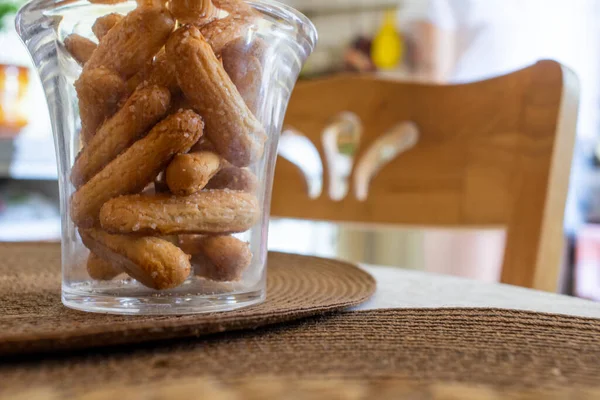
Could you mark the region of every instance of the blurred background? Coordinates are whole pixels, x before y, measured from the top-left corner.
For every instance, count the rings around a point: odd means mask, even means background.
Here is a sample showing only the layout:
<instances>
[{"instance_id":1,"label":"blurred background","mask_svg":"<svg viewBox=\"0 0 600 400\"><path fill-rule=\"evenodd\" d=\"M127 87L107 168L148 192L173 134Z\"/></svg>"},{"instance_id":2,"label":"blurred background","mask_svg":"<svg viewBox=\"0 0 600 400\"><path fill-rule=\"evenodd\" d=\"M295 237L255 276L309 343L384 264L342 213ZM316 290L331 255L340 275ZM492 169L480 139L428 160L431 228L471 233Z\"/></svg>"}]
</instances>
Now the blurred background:
<instances>
[{"instance_id":1,"label":"blurred background","mask_svg":"<svg viewBox=\"0 0 600 400\"><path fill-rule=\"evenodd\" d=\"M577 141L571 173L571 185L564 226L568 249L564 263L563 292L600 301L600 120L600 1L592 0L328 0L286 0L285 2L305 13L315 24L319 33L318 47L307 63L300 79L307 79L339 73L376 74L397 80L443 83L461 83L487 78L514 70L545 58L555 59L576 71L581 83L581 101ZM14 31L14 14L22 2L18 0L0 0L0 241L60 240L60 217L53 140L43 92L26 52ZM470 277L486 281L498 281L505 233L499 229L473 230L442 230L407 228L387 228L367 230L318 222L275 220L271 224L270 249L332 257L377 264L392 265ZM294 145L294 140L282 140L281 152Z\"/></svg>"}]
</instances>

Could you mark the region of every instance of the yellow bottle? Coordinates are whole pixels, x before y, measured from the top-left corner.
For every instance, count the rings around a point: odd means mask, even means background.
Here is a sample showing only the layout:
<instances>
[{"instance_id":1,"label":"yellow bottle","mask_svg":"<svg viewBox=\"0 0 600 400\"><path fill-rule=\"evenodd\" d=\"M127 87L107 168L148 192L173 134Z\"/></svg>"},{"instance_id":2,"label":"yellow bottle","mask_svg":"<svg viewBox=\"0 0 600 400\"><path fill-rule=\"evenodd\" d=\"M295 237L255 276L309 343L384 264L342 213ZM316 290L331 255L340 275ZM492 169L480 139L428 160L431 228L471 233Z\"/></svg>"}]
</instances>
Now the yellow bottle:
<instances>
[{"instance_id":1,"label":"yellow bottle","mask_svg":"<svg viewBox=\"0 0 600 400\"><path fill-rule=\"evenodd\" d=\"M394 10L386 11L383 24L374 39L372 44L371 55L373 61L377 68L387 70L396 68L400 62L404 51L404 47L401 35L396 29L396 13Z\"/></svg>"}]
</instances>

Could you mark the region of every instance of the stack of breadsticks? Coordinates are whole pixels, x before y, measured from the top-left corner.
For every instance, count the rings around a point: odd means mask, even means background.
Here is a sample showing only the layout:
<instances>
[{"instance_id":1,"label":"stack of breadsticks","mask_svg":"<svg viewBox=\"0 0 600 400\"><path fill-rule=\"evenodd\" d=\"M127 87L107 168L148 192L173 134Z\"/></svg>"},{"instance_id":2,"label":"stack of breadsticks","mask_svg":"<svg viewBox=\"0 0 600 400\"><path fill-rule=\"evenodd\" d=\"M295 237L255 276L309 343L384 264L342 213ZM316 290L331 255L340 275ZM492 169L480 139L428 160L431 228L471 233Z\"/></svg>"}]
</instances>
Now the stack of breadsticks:
<instances>
[{"instance_id":1,"label":"stack of breadsticks","mask_svg":"<svg viewBox=\"0 0 600 400\"><path fill-rule=\"evenodd\" d=\"M255 116L262 72L260 41L246 47L244 35L255 14L242 0L139 0L136 8L127 15L109 14L97 19L92 29L99 44L74 33L65 39L65 47L83 69L75 85L79 102L82 148L72 167L71 180L76 189L70 200L70 213L84 244L91 251L86 266L91 279L108 280L124 273L151 288L162 290L180 286L191 272L208 279L224 281L238 280L253 258L248 244L230 235L249 230L260 219L261 209L256 196L257 179L246 167L261 159L267 137L264 128Z\"/></svg>"}]
</instances>

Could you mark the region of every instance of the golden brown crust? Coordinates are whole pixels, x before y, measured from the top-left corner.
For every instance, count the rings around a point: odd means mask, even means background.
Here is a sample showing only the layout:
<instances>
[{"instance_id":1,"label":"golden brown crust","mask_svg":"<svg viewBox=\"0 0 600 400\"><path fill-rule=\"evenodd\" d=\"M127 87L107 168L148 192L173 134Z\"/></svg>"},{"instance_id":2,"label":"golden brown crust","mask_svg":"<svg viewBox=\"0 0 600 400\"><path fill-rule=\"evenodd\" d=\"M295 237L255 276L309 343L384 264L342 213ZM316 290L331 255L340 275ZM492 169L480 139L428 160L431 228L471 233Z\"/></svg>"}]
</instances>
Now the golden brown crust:
<instances>
[{"instance_id":1,"label":"golden brown crust","mask_svg":"<svg viewBox=\"0 0 600 400\"><path fill-rule=\"evenodd\" d=\"M137 6L137 7L158 8L165 8L167 0L136 0Z\"/></svg>"},{"instance_id":2,"label":"golden brown crust","mask_svg":"<svg viewBox=\"0 0 600 400\"><path fill-rule=\"evenodd\" d=\"M226 189L234 191L241 191L249 193L254 193L258 187L258 179L252 172L246 169L231 166L222 168L209 182L205 187L207 189Z\"/></svg>"},{"instance_id":3,"label":"golden brown crust","mask_svg":"<svg viewBox=\"0 0 600 400\"><path fill-rule=\"evenodd\" d=\"M179 88L174 67L168 59L164 50L161 50L154 60L151 68L146 79L146 83L152 85L158 85L166 87L170 90L172 94L179 93Z\"/></svg>"},{"instance_id":4,"label":"golden brown crust","mask_svg":"<svg viewBox=\"0 0 600 400\"><path fill-rule=\"evenodd\" d=\"M213 4L211 0L170 0L169 5L169 9L178 22L182 24L194 24L200 26L207 24L216 18L218 10Z\"/></svg>"},{"instance_id":5,"label":"golden brown crust","mask_svg":"<svg viewBox=\"0 0 600 400\"><path fill-rule=\"evenodd\" d=\"M117 75L112 71L104 67L100 67L95 69L85 69L75 84L76 89L79 101L79 107L82 129L81 134L83 142L86 143L94 136L98 127L103 123L105 119L113 115L121 98L127 91L126 83Z\"/></svg>"},{"instance_id":6,"label":"golden brown crust","mask_svg":"<svg viewBox=\"0 0 600 400\"><path fill-rule=\"evenodd\" d=\"M136 8L128 14L110 30L103 38L85 68L93 69L102 66L114 71L126 79L130 78L146 65L164 45L175 25L175 21L166 9L156 8Z\"/></svg>"},{"instance_id":7,"label":"golden brown crust","mask_svg":"<svg viewBox=\"0 0 600 400\"><path fill-rule=\"evenodd\" d=\"M198 250L192 258L192 262L195 274L215 281L237 281L241 279L243 272L247 269L251 262L252 256L248 243L242 241L232 236L196 236L193 240L197 241L195 246Z\"/></svg>"},{"instance_id":8,"label":"golden brown crust","mask_svg":"<svg viewBox=\"0 0 600 400\"><path fill-rule=\"evenodd\" d=\"M253 195L241 192L225 191L202 191L186 197L175 196L167 194L158 194L154 196L131 195L118 197L105 203L100 213L100 219L102 227L109 232L160 235L167 235L193 233L200 233L221 234L248 231L260 218L260 209L257 198Z\"/></svg>"},{"instance_id":9,"label":"golden brown crust","mask_svg":"<svg viewBox=\"0 0 600 400\"><path fill-rule=\"evenodd\" d=\"M253 36L250 41L249 39L244 37L237 38L229 42L225 45L220 53L221 58L227 58L230 60L235 60L239 58L243 59L249 57L254 57L262 64L264 64L266 55L267 48L268 46L264 40L257 36Z\"/></svg>"},{"instance_id":10,"label":"golden brown crust","mask_svg":"<svg viewBox=\"0 0 600 400\"><path fill-rule=\"evenodd\" d=\"M130 78L127 82L128 87L131 92L140 86L155 85L162 86L168 88L172 95L178 99L181 97L174 68L167 58L163 48L156 56L153 61L146 64L137 74ZM190 108L189 106L187 107L180 107L175 109L176 112L181 108Z\"/></svg>"},{"instance_id":11,"label":"golden brown crust","mask_svg":"<svg viewBox=\"0 0 600 400\"><path fill-rule=\"evenodd\" d=\"M136 193L141 191L163 170L174 155L187 152L191 146L197 142L203 131L202 119L192 111L187 110L169 116L155 126L148 135L134 143L82 186L71 197L71 218L78 227L92 227L96 223L102 205L110 199L122 195Z\"/></svg>"},{"instance_id":12,"label":"golden brown crust","mask_svg":"<svg viewBox=\"0 0 600 400\"><path fill-rule=\"evenodd\" d=\"M218 172L221 167L221 158L217 154L210 152L198 152L178 155L172 160L166 170L166 182L172 194L180 195L190 195L203 189L211 178Z\"/></svg>"},{"instance_id":13,"label":"golden brown crust","mask_svg":"<svg viewBox=\"0 0 600 400\"><path fill-rule=\"evenodd\" d=\"M97 18L92 27L92 31L99 41L118 23L124 18L123 15L116 13L111 13Z\"/></svg>"},{"instance_id":14,"label":"golden brown crust","mask_svg":"<svg viewBox=\"0 0 600 400\"><path fill-rule=\"evenodd\" d=\"M249 25L253 22L255 14L252 8L243 1L237 0L213 0L214 5L218 8L224 10L229 14L226 18L218 19L201 27L201 32L216 54L220 54L225 45L231 41L242 37L247 33Z\"/></svg>"},{"instance_id":15,"label":"golden brown crust","mask_svg":"<svg viewBox=\"0 0 600 400\"><path fill-rule=\"evenodd\" d=\"M83 66L91 57L93 53L97 48L97 44L90 40L80 35L76 34L71 34L65 38L64 43L67 50L78 63Z\"/></svg>"},{"instance_id":16,"label":"golden brown crust","mask_svg":"<svg viewBox=\"0 0 600 400\"><path fill-rule=\"evenodd\" d=\"M262 156L265 142L267 138L264 128L248 108L238 91L198 29L192 26L184 26L173 34L169 40L166 47L167 55L175 67L178 83L183 92L196 111L203 115L207 129L207 134L221 156L233 164L241 167L249 165L257 160Z\"/></svg>"},{"instance_id":17,"label":"golden brown crust","mask_svg":"<svg viewBox=\"0 0 600 400\"><path fill-rule=\"evenodd\" d=\"M231 42L225 46L221 54L224 69L232 80L251 112L256 115L259 107L260 94L263 71L260 59L250 54L249 49L246 48L245 42L242 38Z\"/></svg>"},{"instance_id":18,"label":"golden brown crust","mask_svg":"<svg viewBox=\"0 0 600 400\"><path fill-rule=\"evenodd\" d=\"M189 256L176 246L169 242L160 238L152 237L140 237L109 234L99 229L80 230L81 238L87 247L102 258L109 260L113 264L124 270L132 277L148 287L159 290L174 288L182 284L189 275L191 270Z\"/></svg>"},{"instance_id":19,"label":"golden brown crust","mask_svg":"<svg viewBox=\"0 0 600 400\"><path fill-rule=\"evenodd\" d=\"M180 249L190 256L194 256L200 253L200 247L198 244L199 239L205 235L191 234L182 234L177 236L178 240L177 244Z\"/></svg>"},{"instance_id":20,"label":"golden brown crust","mask_svg":"<svg viewBox=\"0 0 600 400\"><path fill-rule=\"evenodd\" d=\"M106 260L92 252L90 252L86 265L87 271L90 277L95 280L111 280L123 272L123 269L115 265L108 260Z\"/></svg>"},{"instance_id":21,"label":"golden brown crust","mask_svg":"<svg viewBox=\"0 0 600 400\"><path fill-rule=\"evenodd\" d=\"M205 134L192 148L189 152L195 152L208 151L216 153L217 151L215 147L210 141ZM227 163L224 159L223 162L225 164ZM189 105L189 103L186 104Z\"/></svg>"},{"instance_id":22,"label":"golden brown crust","mask_svg":"<svg viewBox=\"0 0 600 400\"><path fill-rule=\"evenodd\" d=\"M212 0L214 6L218 8L226 11L232 15L240 15L249 14L253 12L253 10L251 6L247 4L244 0Z\"/></svg>"},{"instance_id":23,"label":"golden brown crust","mask_svg":"<svg viewBox=\"0 0 600 400\"><path fill-rule=\"evenodd\" d=\"M71 174L71 181L77 188L90 179L139 137L145 133L165 115L169 107L170 101L170 93L167 89L156 86L152 86L137 89L118 112L104 123L80 153L73 166Z\"/></svg>"}]
</instances>

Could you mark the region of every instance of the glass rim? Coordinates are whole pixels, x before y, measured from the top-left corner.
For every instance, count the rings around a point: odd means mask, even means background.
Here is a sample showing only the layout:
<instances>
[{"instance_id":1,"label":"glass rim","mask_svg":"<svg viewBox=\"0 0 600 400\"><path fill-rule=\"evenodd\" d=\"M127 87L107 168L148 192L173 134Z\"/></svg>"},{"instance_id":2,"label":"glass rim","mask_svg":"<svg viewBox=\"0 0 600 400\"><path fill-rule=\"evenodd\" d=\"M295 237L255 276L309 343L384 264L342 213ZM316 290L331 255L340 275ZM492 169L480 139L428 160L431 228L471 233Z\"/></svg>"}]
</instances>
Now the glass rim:
<instances>
[{"instance_id":1,"label":"glass rim","mask_svg":"<svg viewBox=\"0 0 600 400\"><path fill-rule=\"evenodd\" d=\"M296 37L297 41L301 40L309 54L313 51L316 45L318 37L317 29L308 17L296 9L290 6L275 0L242 0L263 14L267 13L275 16L287 23L294 21L296 22L295 26L300 26L302 29L295 29L295 33L301 37Z\"/></svg>"},{"instance_id":2,"label":"glass rim","mask_svg":"<svg viewBox=\"0 0 600 400\"><path fill-rule=\"evenodd\" d=\"M309 54L313 51L316 45L318 36L316 28L310 19L305 15L296 9L292 7L275 0L242 0L263 14L269 14L274 16L281 20L280 25L295 23L294 33L296 34L295 40L300 42ZM19 9L15 23L18 33L19 29L17 21L21 13L25 11L35 11L50 10L59 7L79 2L81 6L96 6L100 5L82 0L32 0L27 2ZM110 4L105 5L110 7Z\"/></svg>"}]
</instances>

